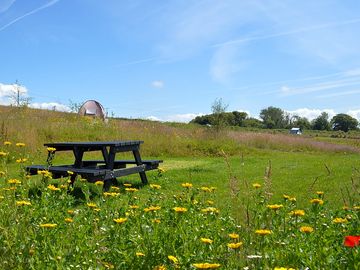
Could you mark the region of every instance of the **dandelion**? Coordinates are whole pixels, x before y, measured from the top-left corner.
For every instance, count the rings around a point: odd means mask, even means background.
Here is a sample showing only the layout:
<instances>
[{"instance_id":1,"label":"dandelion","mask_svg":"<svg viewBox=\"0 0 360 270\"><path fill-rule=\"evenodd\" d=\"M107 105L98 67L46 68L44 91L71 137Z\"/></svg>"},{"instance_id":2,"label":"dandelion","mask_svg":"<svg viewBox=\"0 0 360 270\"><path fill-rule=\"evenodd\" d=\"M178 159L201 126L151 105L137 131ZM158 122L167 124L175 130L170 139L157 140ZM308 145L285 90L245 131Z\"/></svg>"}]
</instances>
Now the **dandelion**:
<instances>
[{"instance_id":1,"label":"dandelion","mask_svg":"<svg viewBox=\"0 0 360 270\"><path fill-rule=\"evenodd\" d=\"M91 208L95 208L98 206L94 203L87 203L87 206Z\"/></svg>"},{"instance_id":2,"label":"dandelion","mask_svg":"<svg viewBox=\"0 0 360 270\"><path fill-rule=\"evenodd\" d=\"M67 174L71 176L72 175L74 175L74 172L70 171L67 171Z\"/></svg>"},{"instance_id":3,"label":"dandelion","mask_svg":"<svg viewBox=\"0 0 360 270\"><path fill-rule=\"evenodd\" d=\"M222 265L215 263L196 263L191 265L197 269L216 269L220 267Z\"/></svg>"},{"instance_id":4,"label":"dandelion","mask_svg":"<svg viewBox=\"0 0 360 270\"><path fill-rule=\"evenodd\" d=\"M305 211L303 210L293 210L295 211L291 211L289 214L293 216L304 216L305 215Z\"/></svg>"},{"instance_id":5,"label":"dandelion","mask_svg":"<svg viewBox=\"0 0 360 270\"><path fill-rule=\"evenodd\" d=\"M215 202L211 200L207 200L206 203L210 205L213 205L214 203Z\"/></svg>"},{"instance_id":6,"label":"dandelion","mask_svg":"<svg viewBox=\"0 0 360 270\"><path fill-rule=\"evenodd\" d=\"M262 236L268 235L272 233L272 231L267 229L259 229L261 230L256 230L255 233Z\"/></svg>"},{"instance_id":7,"label":"dandelion","mask_svg":"<svg viewBox=\"0 0 360 270\"><path fill-rule=\"evenodd\" d=\"M321 196L325 193L322 191L317 191L316 193L317 195Z\"/></svg>"},{"instance_id":8,"label":"dandelion","mask_svg":"<svg viewBox=\"0 0 360 270\"><path fill-rule=\"evenodd\" d=\"M132 192L136 192L139 190L135 188L125 188L125 192L126 191L131 193Z\"/></svg>"},{"instance_id":9,"label":"dandelion","mask_svg":"<svg viewBox=\"0 0 360 270\"><path fill-rule=\"evenodd\" d=\"M207 213L218 213L220 212L217 208L213 207L208 207L200 210L202 211L200 212Z\"/></svg>"},{"instance_id":10,"label":"dandelion","mask_svg":"<svg viewBox=\"0 0 360 270\"><path fill-rule=\"evenodd\" d=\"M102 181L97 181L96 180L95 185L99 186L103 186L104 184L104 182Z\"/></svg>"},{"instance_id":11,"label":"dandelion","mask_svg":"<svg viewBox=\"0 0 360 270\"><path fill-rule=\"evenodd\" d=\"M44 224L40 224L40 227L45 228L53 228L57 226L57 224L50 223L46 223Z\"/></svg>"},{"instance_id":12,"label":"dandelion","mask_svg":"<svg viewBox=\"0 0 360 270\"><path fill-rule=\"evenodd\" d=\"M56 148L52 147L47 147L47 151L51 153L52 153L56 151Z\"/></svg>"},{"instance_id":13,"label":"dandelion","mask_svg":"<svg viewBox=\"0 0 360 270\"><path fill-rule=\"evenodd\" d=\"M213 190L209 187L201 187L200 189L205 192L212 192Z\"/></svg>"},{"instance_id":14,"label":"dandelion","mask_svg":"<svg viewBox=\"0 0 360 270\"><path fill-rule=\"evenodd\" d=\"M23 163L27 161L27 158L20 158L16 160L16 163Z\"/></svg>"},{"instance_id":15,"label":"dandelion","mask_svg":"<svg viewBox=\"0 0 360 270\"><path fill-rule=\"evenodd\" d=\"M348 247L352 247L359 246L360 244L360 236L345 236L344 245L344 246Z\"/></svg>"},{"instance_id":16,"label":"dandelion","mask_svg":"<svg viewBox=\"0 0 360 270\"><path fill-rule=\"evenodd\" d=\"M71 215L74 215L75 213L75 211L73 210L67 210L67 213Z\"/></svg>"},{"instance_id":17,"label":"dandelion","mask_svg":"<svg viewBox=\"0 0 360 270\"><path fill-rule=\"evenodd\" d=\"M0 152L0 157L3 157L8 155L8 153L1 151Z\"/></svg>"},{"instance_id":18,"label":"dandelion","mask_svg":"<svg viewBox=\"0 0 360 270\"><path fill-rule=\"evenodd\" d=\"M21 201L16 201L16 205L19 206L26 206L31 205L31 202L27 201L23 201L25 200Z\"/></svg>"},{"instance_id":19,"label":"dandelion","mask_svg":"<svg viewBox=\"0 0 360 270\"><path fill-rule=\"evenodd\" d=\"M240 242L236 243L228 243L227 246L232 249L236 249L240 248L243 244L243 242Z\"/></svg>"},{"instance_id":20,"label":"dandelion","mask_svg":"<svg viewBox=\"0 0 360 270\"><path fill-rule=\"evenodd\" d=\"M153 219L152 222L156 224L162 223L161 222L161 220L159 219Z\"/></svg>"},{"instance_id":21,"label":"dandelion","mask_svg":"<svg viewBox=\"0 0 360 270\"><path fill-rule=\"evenodd\" d=\"M13 144L9 141L4 141L3 145L4 144L5 146L9 146Z\"/></svg>"},{"instance_id":22,"label":"dandelion","mask_svg":"<svg viewBox=\"0 0 360 270\"><path fill-rule=\"evenodd\" d=\"M104 262L103 264L106 269L113 269L116 267L114 265L110 263Z\"/></svg>"},{"instance_id":23,"label":"dandelion","mask_svg":"<svg viewBox=\"0 0 360 270\"><path fill-rule=\"evenodd\" d=\"M164 169L160 167L158 169L158 173L162 174L162 173L166 172L165 169Z\"/></svg>"},{"instance_id":24,"label":"dandelion","mask_svg":"<svg viewBox=\"0 0 360 270\"><path fill-rule=\"evenodd\" d=\"M132 209L138 209L140 207L137 205L130 205L129 207Z\"/></svg>"},{"instance_id":25,"label":"dandelion","mask_svg":"<svg viewBox=\"0 0 360 270\"><path fill-rule=\"evenodd\" d=\"M120 188L115 186L111 186L111 189L116 191L120 191Z\"/></svg>"},{"instance_id":26,"label":"dandelion","mask_svg":"<svg viewBox=\"0 0 360 270\"><path fill-rule=\"evenodd\" d=\"M360 210L360 206L355 206L354 205L353 210Z\"/></svg>"},{"instance_id":27,"label":"dandelion","mask_svg":"<svg viewBox=\"0 0 360 270\"><path fill-rule=\"evenodd\" d=\"M149 207L144 209L145 212L151 212L156 211L161 209L161 207L159 206L151 206Z\"/></svg>"},{"instance_id":28,"label":"dandelion","mask_svg":"<svg viewBox=\"0 0 360 270\"><path fill-rule=\"evenodd\" d=\"M133 185L129 183L127 183L122 184L126 187L131 187Z\"/></svg>"},{"instance_id":29,"label":"dandelion","mask_svg":"<svg viewBox=\"0 0 360 270\"><path fill-rule=\"evenodd\" d=\"M200 239L202 243L208 244L212 244L213 242L214 241L208 238L202 238Z\"/></svg>"},{"instance_id":30,"label":"dandelion","mask_svg":"<svg viewBox=\"0 0 360 270\"><path fill-rule=\"evenodd\" d=\"M345 218L338 218L340 217L333 219L333 223L337 224L346 223L349 221Z\"/></svg>"},{"instance_id":31,"label":"dandelion","mask_svg":"<svg viewBox=\"0 0 360 270\"><path fill-rule=\"evenodd\" d=\"M317 205L321 205L325 202L321 199L315 198L316 199L312 199L311 198L310 203Z\"/></svg>"},{"instance_id":32,"label":"dandelion","mask_svg":"<svg viewBox=\"0 0 360 270\"><path fill-rule=\"evenodd\" d=\"M252 184L253 188L257 189L261 188L261 184L258 183L254 183Z\"/></svg>"},{"instance_id":33,"label":"dandelion","mask_svg":"<svg viewBox=\"0 0 360 270\"><path fill-rule=\"evenodd\" d=\"M66 221L64 222L71 223L73 222L73 219L71 218L65 218L64 220Z\"/></svg>"},{"instance_id":34,"label":"dandelion","mask_svg":"<svg viewBox=\"0 0 360 270\"><path fill-rule=\"evenodd\" d=\"M233 233L227 235L232 239L238 239L239 238L239 234Z\"/></svg>"},{"instance_id":35,"label":"dandelion","mask_svg":"<svg viewBox=\"0 0 360 270\"><path fill-rule=\"evenodd\" d=\"M113 219L114 222L118 224L121 224L126 222L127 220L127 218L119 218L117 219Z\"/></svg>"},{"instance_id":36,"label":"dandelion","mask_svg":"<svg viewBox=\"0 0 360 270\"><path fill-rule=\"evenodd\" d=\"M187 208L181 207L174 207L173 210L178 213L183 213L187 212Z\"/></svg>"},{"instance_id":37,"label":"dandelion","mask_svg":"<svg viewBox=\"0 0 360 270\"><path fill-rule=\"evenodd\" d=\"M121 195L119 193L115 192L105 192L102 194L106 197L115 197Z\"/></svg>"},{"instance_id":38,"label":"dandelion","mask_svg":"<svg viewBox=\"0 0 360 270\"><path fill-rule=\"evenodd\" d=\"M25 145L25 143L16 143L16 146L19 147L24 147Z\"/></svg>"},{"instance_id":39,"label":"dandelion","mask_svg":"<svg viewBox=\"0 0 360 270\"><path fill-rule=\"evenodd\" d=\"M283 198L286 200L289 200L290 198L290 196L288 195L283 194Z\"/></svg>"},{"instance_id":40,"label":"dandelion","mask_svg":"<svg viewBox=\"0 0 360 270\"><path fill-rule=\"evenodd\" d=\"M267 205L267 208L274 210L277 210L283 207L283 205L281 204L276 204L272 205Z\"/></svg>"},{"instance_id":41,"label":"dandelion","mask_svg":"<svg viewBox=\"0 0 360 270\"><path fill-rule=\"evenodd\" d=\"M294 202L296 202L296 197L291 197L290 196L289 201Z\"/></svg>"},{"instance_id":42,"label":"dandelion","mask_svg":"<svg viewBox=\"0 0 360 270\"><path fill-rule=\"evenodd\" d=\"M193 187L193 184L186 182L187 183L182 183L181 186L185 188L189 188L188 189Z\"/></svg>"},{"instance_id":43,"label":"dandelion","mask_svg":"<svg viewBox=\"0 0 360 270\"><path fill-rule=\"evenodd\" d=\"M150 184L150 188L155 189L161 189L161 185L154 184Z\"/></svg>"},{"instance_id":44,"label":"dandelion","mask_svg":"<svg viewBox=\"0 0 360 270\"><path fill-rule=\"evenodd\" d=\"M18 184L21 184L21 181L17 179L10 179L6 182L8 182L8 184L16 184L14 185Z\"/></svg>"},{"instance_id":45,"label":"dandelion","mask_svg":"<svg viewBox=\"0 0 360 270\"><path fill-rule=\"evenodd\" d=\"M96 212L98 212L102 209L98 208L94 208L92 209Z\"/></svg>"},{"instance_id":46,"label":"dandelion","mask_svg":"<svg viewBox=\"0 0 360 270\"><path fill-rule=\"evenodd\" d=\"M155 265L154 270L166 270L166 267L163 265L158 265L160 266L156 266Z\"/></svg>"},{"instance_id":47,"label":"dandelion","mask_svg":"<svg viewBox=\"0 0 360 270\"><path fill-rule=\"evenodd\" d=\"M311 227L309 226L302 226L301 228L300 226L300 231L304 233L311 233L315 230Z\"/></svg>"},{"instance_id":48,"label":"dandelion","mask_svg":"<svg viewBox=\"0 0 360 270\"><path fill-rule=\"evenodd\" d=\"M52 176L51 172L50 172L47 170L39 170L38 169L37 174L42 175L47 178L51 178Z\"/></svg>"},{"instance_id":49,"label":"dandelion","mask_svg":"<svg viewBox=\"0 0 360 270\"><path fill-rule=\"evenodd\" d=\"M169 255L168 254L168 258L172 263L177 264L179 263L179 261L175 256Z\"/></svg>"},{"instance_id":50,"label":"dandelion","mask_svg":"<svg viewBox=\"0 0 360 270\"><path fill-rule=\"evenodd\" d=\"M55 187L54 185L50 184L50 186L49 184L47 188L53 191L60 191L60 188Z\"/></svg>"},{"instance_id":51,"label":"dandelion","mask_svg":"<svg viewBox=\"0 0 360 270\"><path fill-rule=\"evenodd\" d=\"M137 257L141 257L145 256L145 254L141 252L137 252L135 253Z\"/></svg>"}]
</instances>

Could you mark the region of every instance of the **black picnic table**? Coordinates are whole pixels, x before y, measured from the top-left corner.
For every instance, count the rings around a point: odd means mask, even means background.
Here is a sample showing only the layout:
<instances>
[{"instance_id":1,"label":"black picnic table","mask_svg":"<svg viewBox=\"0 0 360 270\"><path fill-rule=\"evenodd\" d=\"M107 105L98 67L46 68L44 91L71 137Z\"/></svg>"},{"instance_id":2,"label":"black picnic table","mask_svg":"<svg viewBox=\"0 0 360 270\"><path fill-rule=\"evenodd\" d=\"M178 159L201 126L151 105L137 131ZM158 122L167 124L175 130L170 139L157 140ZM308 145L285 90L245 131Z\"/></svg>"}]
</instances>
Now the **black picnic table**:
<instances>
[{"instance_id":1,"label":"black picnic table","mask_svg":"<svg viewBox=\"0 0 360 270\"><path fill-rule=\"evenodd\" d=\"M52 178L57 178L70 176L71 182L73 184L77 175L79 175L90 182L103 181L105 190L116 180L116 178L132 174L139 173L142 183L147 185L148 181L145 171L157 169L162 160L142 160L140 153L140 145L144 141L137 141L125 140L123 141L93 142L69 142L45 143L44 146L51 148L55 148L55 151L48 151L48 161L54 158L55 152L62 151L72 151L74 155L75 160L73 164L69 165L46 166L42 165L31 165L26 167L27 172L32 175L37 174L39 170L47 170L52 173ZM93 151L101 151L103 159L99 160L83 160L84 154L86 152L91 152ZM116 160L116 154L121 152L132 152L134 159L126 160Z\"/></svg>"}]
</instances>

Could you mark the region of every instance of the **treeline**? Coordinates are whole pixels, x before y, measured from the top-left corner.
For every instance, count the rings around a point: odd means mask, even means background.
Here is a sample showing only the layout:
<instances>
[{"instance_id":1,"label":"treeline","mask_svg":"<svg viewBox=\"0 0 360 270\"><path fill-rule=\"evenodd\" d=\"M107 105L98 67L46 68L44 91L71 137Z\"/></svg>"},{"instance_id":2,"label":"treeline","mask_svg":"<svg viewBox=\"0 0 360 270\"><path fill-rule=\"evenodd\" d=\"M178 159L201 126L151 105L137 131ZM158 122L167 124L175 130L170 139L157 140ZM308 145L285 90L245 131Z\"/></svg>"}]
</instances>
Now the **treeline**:
<instances>
[{"instance_id":1,"label":"treeline","mask_svg":"<svg viewBox=\"0 0 360 270\"><path fill-rule=\"evenodd\" d=\"M196 117L190 122L202 125L215 126L217 127L222 126L230 126L251 127L271 129L289 129L294 127L299 128L302 130L308 129L315 130L329 130L342 131L346 132L350 130L356 130L359 126L358 120L346 114L342 113L336 115L330 119L328 114L324 112L316 118L310 121L305 117L290 114L277 107L270 106L270 107L261 110L259 117L261 120L251 117L245 112L237 112L239 111L228 112L216 110L211 114Z\"/></svg>"}]
</instances>

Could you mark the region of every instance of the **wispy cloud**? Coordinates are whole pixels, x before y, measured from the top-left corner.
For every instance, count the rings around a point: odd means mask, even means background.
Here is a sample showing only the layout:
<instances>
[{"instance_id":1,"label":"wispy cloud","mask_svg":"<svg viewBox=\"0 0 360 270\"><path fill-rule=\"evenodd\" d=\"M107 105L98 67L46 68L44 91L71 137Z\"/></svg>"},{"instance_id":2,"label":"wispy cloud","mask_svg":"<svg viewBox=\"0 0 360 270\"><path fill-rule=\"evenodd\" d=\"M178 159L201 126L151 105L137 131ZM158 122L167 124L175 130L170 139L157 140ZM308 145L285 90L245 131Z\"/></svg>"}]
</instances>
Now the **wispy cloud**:
<instances>
[{"instance_id":1,"label":"wispy cloud","mask_svg":"<svg viewBox=\"0 0 360 270\"><path fill-rule=\"evenodd\" d=\"M28 106L32 108L33 108L49 110L60 111L66 112L70 112L71 111L69 107L66 105L60 103L54 102L47 102L43 103L32 103Z\"/></svg>"},{"instance_id":2,"label":"wispy cloud","mask_svg":"<svg viewBox=\"0 0 360 270\"><path fill-rule=\"evenodd\" d=\"M145 63L152 62L160 59L157 57L150 57L148 58L140 59L136 60L121 64L116 65L116 67L122 67L134 65Z\"/></svg>"},{"instance_id":3,"label":"wispy cloud","mask_svg":"<svg viewBox=\"0 0 360 270\"><path fill-rule=\"evenodd\" d=\"M158 80L156 80L152 82L151 85L154 89L155 88L159 89L163 88L165 84L164 81Z\"/></svg>"},{"instance_id":4,"label":"wispy cloud","mask_svg":"<svg viewBox=\"0 0 360 270\"><path fill-rule=\"evenodd\" d=\"M8 23L0 27L0 32L4 30L14 24L25 18L38 12L42 10L52 6L61 0L51 0L51 1L43 5L28 12L14 19Z\"/></svg>"},{"instance_id":5,"label":"wispy cloud","mask_svg":"<svg viewBox=\"0 0 360 270\"><path fill-rule=\"evenodd\" d=\"M18 90L21 95L22 96L27 97L28 95L28 89L24 86L22 86L14 84L4 84L0 83L0 104L5 105L9 105L15 102L16 97Z\"/></svg>"},{"instance_id":6,"label":"wispy cloud","mask_svg":"<svg viewBox=\"0 0 360 270\"><path fill-rule=\"evenodd\" d=\"M351 95L360 94L360 90L350 90L352 91L347 91L334 93L326 94L317 96L316 98L322 99L325 98L330 98L344 96Z\"/></svg>"},{"instance_id":7,"label":"wispy cloud","mask_svg":"<svg viewBox=\"0 0 360 270\"><path fill-rule=\"evenodd\" d=\"M4 1L0 1L0 13L7 11L15 2L17 0L2 0Z\"/></svg>"}]
</instances>

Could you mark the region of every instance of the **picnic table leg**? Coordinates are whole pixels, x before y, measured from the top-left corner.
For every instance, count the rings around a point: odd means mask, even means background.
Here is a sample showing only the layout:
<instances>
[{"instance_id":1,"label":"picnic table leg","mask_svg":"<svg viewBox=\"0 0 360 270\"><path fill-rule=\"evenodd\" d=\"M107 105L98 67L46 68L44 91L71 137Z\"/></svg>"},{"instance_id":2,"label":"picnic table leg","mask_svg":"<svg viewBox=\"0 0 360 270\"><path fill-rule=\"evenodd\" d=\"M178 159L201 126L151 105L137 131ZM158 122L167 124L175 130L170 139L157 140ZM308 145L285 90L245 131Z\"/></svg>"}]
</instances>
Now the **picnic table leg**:
<instances>
[{"instance_id":1,"label":"picnic table leg","mask_svg":"<svg viewBox=\"0 0 360 270\"><path fill-rule=\"evenodd\" d=\"M133 153L135 160L137 165L141 165L143 164L141 158L139 150L134 150ZM140 177L143 184L147 184L148 182L147 177L144 171L143 172L139 172Z\"/></svg>"},{"instance_id":2,"label":"picnic table leg","mask_svg":"<svg viewBox=\"0 0 360 270\"><path fill-rule=\"evenodd\" d=\"M103 191L105 192L110 191L108 190L112 187L111 186L116 184L117 182L116 178L111 178L113 179L104 180Z\"/></svg>"}]
</instances>

